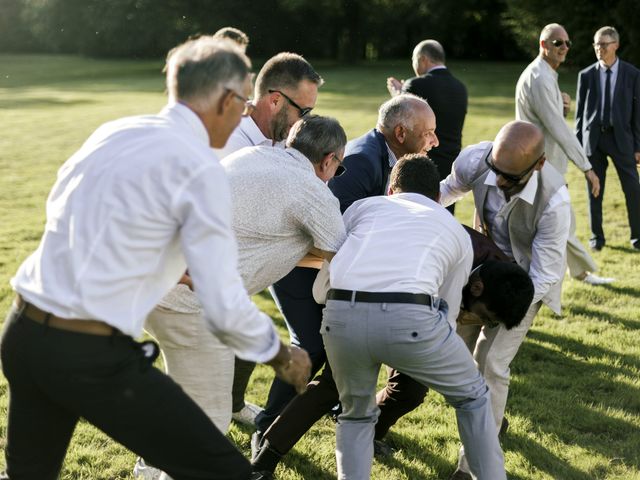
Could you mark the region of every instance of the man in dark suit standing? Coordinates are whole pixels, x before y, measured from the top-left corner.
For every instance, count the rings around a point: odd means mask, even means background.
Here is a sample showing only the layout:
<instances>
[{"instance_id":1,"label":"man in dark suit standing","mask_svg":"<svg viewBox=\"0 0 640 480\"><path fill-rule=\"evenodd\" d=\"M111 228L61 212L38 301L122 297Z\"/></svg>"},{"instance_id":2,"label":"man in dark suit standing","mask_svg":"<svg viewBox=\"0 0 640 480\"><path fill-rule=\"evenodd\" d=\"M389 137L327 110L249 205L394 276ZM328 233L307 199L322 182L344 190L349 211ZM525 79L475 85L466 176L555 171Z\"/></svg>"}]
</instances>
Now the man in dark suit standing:
<instances>
[{"instance_id":1,"label":"man in dark suit standing","mask_svg":"<svg viewBox=\"0 0 640 480\"><path fill-rule=\"evenodd\" d=\"M441 180L447 177L451 170L451 166L461 149L462 131L468 104L468 97L465 85L451 74L450 70L445 65L445 53L441 44L435 40L424 40L415 46L412 57L412 64L416 77L402 82L391 76L387 81L387 87L392 97L402 92L412 93L426 100L434 111L437 119L437 133L440 145L429 152L429 156L437 165ZM447 208L453 213L454 204Z\"/></svg>"},{"instance_id":2,"label":"man in dark suit standing","mask_svg":"<svg viewBox=\"0 0 640 480\"><path fill-rule=\"evenodd\" d=\"M595 197L589 192L592 237L589 244L593 250L601 250L605 244L605 238L602 226L602 205L608 161L606 157L611 157L618 174L625 197L631 236L631 242L634 249L640 250L640 185L637 167L640 163L640 71L632 65L619 59L616 54L619 44L619 35L615 28L608 26L600 28L595 34L593 44L598 61L580 72L578 77L576 119L576 134L584 148L595 173L600 178L601 190L599 197Z\"/></svg>"}]
</instances>

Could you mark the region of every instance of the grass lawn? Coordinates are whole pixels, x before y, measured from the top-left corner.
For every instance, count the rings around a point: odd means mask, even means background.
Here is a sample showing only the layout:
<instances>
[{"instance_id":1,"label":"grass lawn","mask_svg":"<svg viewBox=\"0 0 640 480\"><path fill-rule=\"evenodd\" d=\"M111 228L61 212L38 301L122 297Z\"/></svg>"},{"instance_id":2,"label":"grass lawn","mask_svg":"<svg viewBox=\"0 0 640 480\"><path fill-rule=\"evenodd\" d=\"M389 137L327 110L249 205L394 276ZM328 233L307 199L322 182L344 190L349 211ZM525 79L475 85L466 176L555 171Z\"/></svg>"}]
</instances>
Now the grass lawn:
<instances>
[{"instance_id":1,"label":"grass lawn","mask_svg":"<svg viewBox=\"0 0 640 480\"><path fill-rule=\"evenodd\" d=\"M565 278L562 318L543 308L512 366L512 387L506 411L512 425L503 443L509 479L640 480L640 255L631 250L624 201L614 169L610 169L604 208L607 248L594 255L602 275L619 278L612 286L593 287ZM162 61L102 61L63 56L28 56L0 55L0 300L0 310L7 311L14 294L7 283L23 259L35 249L43 228L45 199L58 169L100 123L122 116L156 112L164 105ZM398 423L388 438L399 449L391 459L374 462L372 479L447 479L456 466L458 442L454 413L437 394L430 393L425 404ZM378 105L387 98L385 83L386 76L410 77L409 60L355 67L315 64L327 83L322 87L316 113L337 117L351 139L374 127ZM470 104L462 142L466 145L494 137L499 127L514 117L513 93L523 64L451 63L451 69L469 88ZM79 424L68 452L61 479L129 479L135 456L87 424ZM277 470L278 479L335 479L334 424L324 418L307 434ZM585 188L581 173L570 166L568 182L578 223L578 237L585 242L589 236ZM263 405L271 380L270 368L258 367L247 399ZM0 446L4 447L6 435L7 384L0 376ZM254 297L261 307L276 320L284 338L286 331L268 293ZM249 456L249 430L232 426L229 437ZM560 71L561 88L574 96L576 72ZM470 223L473 205L467 197L456 212L460 221Z\"/></svg>"}]
</instances>

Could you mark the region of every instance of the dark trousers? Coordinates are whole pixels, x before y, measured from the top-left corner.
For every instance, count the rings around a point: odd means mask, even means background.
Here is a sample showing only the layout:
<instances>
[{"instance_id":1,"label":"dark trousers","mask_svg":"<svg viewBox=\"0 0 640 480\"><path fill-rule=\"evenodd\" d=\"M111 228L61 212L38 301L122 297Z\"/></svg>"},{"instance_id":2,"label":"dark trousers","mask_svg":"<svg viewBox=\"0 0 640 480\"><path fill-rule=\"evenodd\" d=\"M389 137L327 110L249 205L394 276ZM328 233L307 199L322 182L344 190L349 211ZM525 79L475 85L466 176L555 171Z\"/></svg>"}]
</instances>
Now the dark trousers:
<instances>
[{"instance_id":1,"label":"dark trousers","mask_svg":"<svg viewBox=\"0 0 640 480\"><path fill-rule=\"evenodd\" d=\"M7 317L1 345L2 368L9 384L9 405L6 454L7 474L11 480L57 480L72 434L78 421L82 417L133 452L167 473L176 480L207 479L248 479L251 473L250 464L234 446L220 433L206 415L173 380L152 366L141 345L127 336L98 336L65 331L39 324L29 319L14 307Z\"/></svg>"},{"instance_id":2,"label":"dark trousers","mask_svg":"<svg viewBox=\"0 0 640 480\"><path fill-rule=\"evenodd\" d=\"M318 372L327 359L320 331L323 306L316 303L312 295L312 289L318 270L313 268L295 267L290 273L274 284L270 290L275 301L284 318L289 331L291 344L305 349L309 354L312 364L312 375ZM278 416L287 405L296 395L295 388L279 379L275 378L271 386L264 411L260 413L256 419L256 424L259 431L265 431Z\"/></svg>"},{"instance_id":3,"label":"dark trousers","mask_svg":"<svg viewBox=\"0 0 640 480\"><path fill-rule=\"evenodd\" d=\"M279 418L273 422L264 435L271 447L282 454L287 453L312 426L324 415L329 413L339 402L338 391L332 376L331 368L327 362L321 374L309 383L306 391L292 400L282 412ZM381 391L377 393L376 398L380 412L375 428L375 439L380 440L384 437L399 418L416 408L423 402L428 388L394 369L388 368L388 383Z\"/></svg>"},{"instance_id":4,"label":"dark trousers","mask_svg":"<svg viewBox=\"0 0 640 480\"><path fill-rule=\"evenodd\" d=\"M602 203L605 191L606 172L608 165L607 155L611 157L618 174L623 192L625 196L631 239L640 239L640 186L637 166L633 154L624 154L617 148L613 130L601 134L597 149L589 159L594 171L600 180L600 193L598 197L593 197L588 185L591 230L593 239L601 241L605 240L602 224L603 220Z\"/></svg>"}]
</instances>

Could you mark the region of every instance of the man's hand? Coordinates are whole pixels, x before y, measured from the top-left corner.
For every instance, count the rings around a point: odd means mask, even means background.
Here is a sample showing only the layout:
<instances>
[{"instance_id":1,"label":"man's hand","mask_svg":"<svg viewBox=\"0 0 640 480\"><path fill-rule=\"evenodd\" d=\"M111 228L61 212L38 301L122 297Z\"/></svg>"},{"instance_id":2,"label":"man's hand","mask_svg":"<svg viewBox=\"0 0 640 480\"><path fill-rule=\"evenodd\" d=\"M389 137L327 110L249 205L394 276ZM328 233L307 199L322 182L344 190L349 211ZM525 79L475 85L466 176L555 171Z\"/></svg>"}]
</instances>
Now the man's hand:
<instances>
[{"instance_id":1,"label":"man's hand","mask_svg":"<svg viewBox=\"0 0 640 480\"><path fill-rule=\"evenodd\" d=\"M193 284L190 276L185 272L182 276L178 283L178 284L182 284L187 285L189 289L193 291Z\"/></svg>"},{"instance_id":2,"label":"man's hand","mask_svg":"<svg viewBox=\"0 0 640 480\"><path fill-rule=\"evenodd\" d=\"M599 179L592 169L584 172L586 178L589 183L591 188L591 192L594 197L598 197L600 192L600 183Z\"/></svg>"},{"instance_id":3,"label":"man's hand","mask_svg":"<svg viewBox=\"0 0 640 480\"><path fill-rule=\"evenodd\" d=\"M391 96L396 96L402 93L403 81L399 80L394 77L388 77L387 82L387 88Z\"/></svg>"},{"instance_id":4,"label":"man's hand","mask_svg":"<svg viewBox=\"0 0 640 480\"><path fill-rule=\"evenodd\" d=\"M276 356L270 361L265 363L274 368L276 376L282 380L294 386L299 394L304 392L311 374L311 362L307 352L303 349L293 346L287 347L282 344L280 350Z\"/></svg>"},{"instance_id":5,"label":"man's hand","mask_svg":"<svg viewBox=\"0 0 640 480\"><path fill-rule=\"evenodd\" d=\"M562 92L561 95L563 103L563 116L566 118L570 110L571 100L571 98L569 94L565 92Z\"/></svg>"},{"instance_id":6,"label":"man's hand","mask_svg":"<svg viewBox=\"0 0 640 480\"><path fill-rule=\"evenodd\" d=\"M637 166L640 167L640 152L635 152L634 155Z\"/></svg>"}]
</instances>

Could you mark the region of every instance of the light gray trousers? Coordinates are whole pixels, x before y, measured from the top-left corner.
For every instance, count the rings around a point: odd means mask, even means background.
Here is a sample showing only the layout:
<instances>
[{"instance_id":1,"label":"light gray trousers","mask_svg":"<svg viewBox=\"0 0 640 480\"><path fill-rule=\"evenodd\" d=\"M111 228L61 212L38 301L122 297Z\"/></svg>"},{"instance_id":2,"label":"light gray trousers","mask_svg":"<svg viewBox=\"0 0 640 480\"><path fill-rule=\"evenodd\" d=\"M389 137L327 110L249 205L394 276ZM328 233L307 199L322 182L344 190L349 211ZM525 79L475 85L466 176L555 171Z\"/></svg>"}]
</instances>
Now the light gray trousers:
<instances>
[{"instance_id":1,"label":"light gray trousers","mask_svg":"<svg viewBox=\"0 0 640 480\"><path fill-rule=\"evenodd\" d=\"M506 480L503 455L498 440L489 391L467 347L446 320L446 307L439 310L428 306L409 304L363 303L329 300L325 309L321 329L328 357L339 393L343 411L338 420L335 445L339 480L364 480L370 478L373 455L374 428L379 412L375 398L377 378L381 364L389 365L443 395L456 410L459 432L474 478L481 480Z\"/></svg>"}]
</instances>

